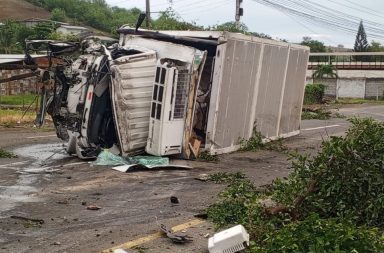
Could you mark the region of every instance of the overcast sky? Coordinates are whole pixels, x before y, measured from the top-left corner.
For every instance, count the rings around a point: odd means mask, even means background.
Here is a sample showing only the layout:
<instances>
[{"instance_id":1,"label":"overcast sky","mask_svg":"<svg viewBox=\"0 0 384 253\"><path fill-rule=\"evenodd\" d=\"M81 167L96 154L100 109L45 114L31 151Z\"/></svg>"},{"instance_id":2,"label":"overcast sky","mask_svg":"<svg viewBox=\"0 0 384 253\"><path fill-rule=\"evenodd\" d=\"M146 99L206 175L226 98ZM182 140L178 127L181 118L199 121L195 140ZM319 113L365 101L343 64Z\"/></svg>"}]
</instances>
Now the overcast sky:
<instances>
[{"instance_id":1,"label":"overcast sky","mask_svg":"<svg viewBox=\"0 0 384 253\"><path fill-rule=\"evenodd\" d=\"M298 18L293 18L269 7L264 6L251 0L243 0L244 15L241 21L248 26L250 31L269 34L274 38L279 38L286 39L292 42L300 42L303 36L308 36L321 41L328 45L335 45L342 44L348 47L353 47L355 36L338 31L335 31L328 28L315 25L308 24ZM235 6L235 0L173 0L173 8L185 21L194 21L201 25L207 26L234 20ZM334 9L359 17L363 20L368 20L384 24L384 1L380 0L316 0L315 2L330 8ZM137 7L143 10L145 9L145 0L106 0L110 5L128 8ZM164 11L169 5L169 0L151 0L151 12ZM363 5L367 7L360 12L358 6L352 3ZM344 7L340 4L351 6L351 8ZM369 12L373 13L374 9L376 15L370 15ZM368 41L372 40L368 35ZM340 3L336 5L335 1ZM355 27L357 33L358 27Z\"/></svg>"}]
</instances>

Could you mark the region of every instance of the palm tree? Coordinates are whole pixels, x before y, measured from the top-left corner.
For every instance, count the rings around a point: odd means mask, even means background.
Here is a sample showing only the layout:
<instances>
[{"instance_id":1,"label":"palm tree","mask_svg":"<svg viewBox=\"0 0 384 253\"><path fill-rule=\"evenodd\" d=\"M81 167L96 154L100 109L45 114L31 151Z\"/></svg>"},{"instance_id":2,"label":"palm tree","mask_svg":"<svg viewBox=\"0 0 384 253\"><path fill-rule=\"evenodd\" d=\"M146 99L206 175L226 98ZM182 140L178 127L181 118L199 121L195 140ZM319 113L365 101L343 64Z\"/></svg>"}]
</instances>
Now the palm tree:
<instances>
[{"instance_id":1,"label":"palm tree","mask_svg":"<svg viewBox=\"0 0 384 253\"><path fill-rule=\"evenodd\" d=\"M333 78L337 78L337 75L335 67L331 65L318 65L312 76L313 79Z\"/></svg>"}]
</instances>

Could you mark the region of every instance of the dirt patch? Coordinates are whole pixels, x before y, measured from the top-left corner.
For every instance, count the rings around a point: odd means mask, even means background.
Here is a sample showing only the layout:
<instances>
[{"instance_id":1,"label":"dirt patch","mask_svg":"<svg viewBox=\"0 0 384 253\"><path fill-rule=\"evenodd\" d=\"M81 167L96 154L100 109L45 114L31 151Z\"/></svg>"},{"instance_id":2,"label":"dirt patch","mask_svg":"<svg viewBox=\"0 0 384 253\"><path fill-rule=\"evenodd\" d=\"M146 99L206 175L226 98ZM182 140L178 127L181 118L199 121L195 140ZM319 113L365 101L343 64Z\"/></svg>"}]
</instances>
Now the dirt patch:
<instances>
[{"instance_id":1,"label":"dirt patch","mask_svg":"<svg viewBox=\"0 0 384 253\"><path fill-rule=\"evenodd\" d=\"M14 19L15 20L23 20L31 18L34 18L49 19L51 15L49 12L42 8L22 0L4 0L0 1L0 10L1 8L0 16L0 20Z\"/></svg>"}]
</instances>

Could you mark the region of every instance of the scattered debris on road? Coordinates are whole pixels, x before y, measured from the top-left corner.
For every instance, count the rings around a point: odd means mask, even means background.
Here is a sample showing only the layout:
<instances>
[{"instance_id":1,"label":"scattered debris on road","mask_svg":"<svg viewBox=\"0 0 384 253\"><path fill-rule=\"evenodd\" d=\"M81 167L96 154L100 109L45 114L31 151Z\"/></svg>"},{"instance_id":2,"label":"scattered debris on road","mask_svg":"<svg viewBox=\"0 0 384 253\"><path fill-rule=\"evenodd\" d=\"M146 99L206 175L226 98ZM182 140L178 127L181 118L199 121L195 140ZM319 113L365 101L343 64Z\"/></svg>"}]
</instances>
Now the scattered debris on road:
<instances>
[{"instance_id":1,"label":"scattered debris on road","mask_svg":"<svg viewBox=\"0 0 384 253\"><path fill-rule=\"evenodd\" d=\"M24 227L40 227L46 222L42 219L38 219L30 218L22 216L13 215L9 218L16 219L24 221Z\"/></svg>"},{"instance_id":2,"label":"scattered debris on road","mask_svg":"<svg viewBox=\"0 0 384 253\"><path fill-rule=\"evenodd\" d=\"M197 218L205 220L208 219L208 214L206 213L198 213L200 214L195 214L194 217Z\"/></svg>"},{"instance_id":3,"label":"scattered debris on road","mask_svg":"<svg viewBox=\"0 0 384 253\"><path fill-rule=\"evenodd\" d=\"M199 176L194 179L205 182L209 180L210 176L207 174L200 174Z\"/></svg>"},{"instance_id":4,"label":"scattered debris on road","mask_svg":"<svg viewBox=\"0 0 384 253\"><path fill-rule=\"evenodd\" d=\"M60 200L55 203L60 204L68 205L67 204L69 203L68 200Z\"/></svg>"},{"instance_id":5,"label":"scattered debris on road","mask_svg":"<svg viewBox=\"0 0 384 253\"><path fill-rule=\"evenodd\" d=\"M170 199L171 203L174 204L179 204L179 201L177 197L173 196L171 196Z\"/></svg>"},{"instance_id":6,"label":"scattered debris on road","mask_svg":"<svg viewBox=\"0 0 384 253\"><path fill-rule=\"evenodd\" d=\"M87 205L87 210L98 210L102 208L96 205L89 205L88 207Z\"/></svg>"},{"instance_id":7,"label":"scattered debris on road","mask_svg":"<svg viewBox=\"0 0 384 253\"><path fill-rule=\"evenodd\" d=\"M187 235L182 235L176 234L167 228L164 224L160 224L160 228L166 235L166 236L172 240L172 242L179 244L181 244L193 241L191 236Z\"/></svg>"}]
</instances>

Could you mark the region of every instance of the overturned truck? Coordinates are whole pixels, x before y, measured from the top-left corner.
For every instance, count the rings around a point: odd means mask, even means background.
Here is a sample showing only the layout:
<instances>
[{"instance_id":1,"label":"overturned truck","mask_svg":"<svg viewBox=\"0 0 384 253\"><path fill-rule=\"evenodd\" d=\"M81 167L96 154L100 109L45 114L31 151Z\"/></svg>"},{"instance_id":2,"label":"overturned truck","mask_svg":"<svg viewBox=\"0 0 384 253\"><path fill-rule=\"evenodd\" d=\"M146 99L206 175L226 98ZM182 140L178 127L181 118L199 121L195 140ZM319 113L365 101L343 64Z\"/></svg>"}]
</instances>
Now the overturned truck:
<instances>
[{"instance_id":1,"label":"overturned truck","mask_svg":"<svg viewBox=\"0 0 384 253\"><path fill-rule=\"evenodd\" d=\"M144 152L158 156L175 155L192 158L197 156L200 148L215 154L225 153L237 150L241 139L249 139L258 130L266 139L272 139L291 136L299 133L301 112L304 93L305 77L309 53L309 48L302 46L227 32L197 31L159 31L137 30L124 26L118 30L120 37L119 43L111 47L100 46L91 48L71 65L68 76L56 81L48 111L53 118L59 137L68 141L67 151L83 158L95 157L102 148L115 148L123 155L133 155Z\"/></svg>"}]
</instances>

